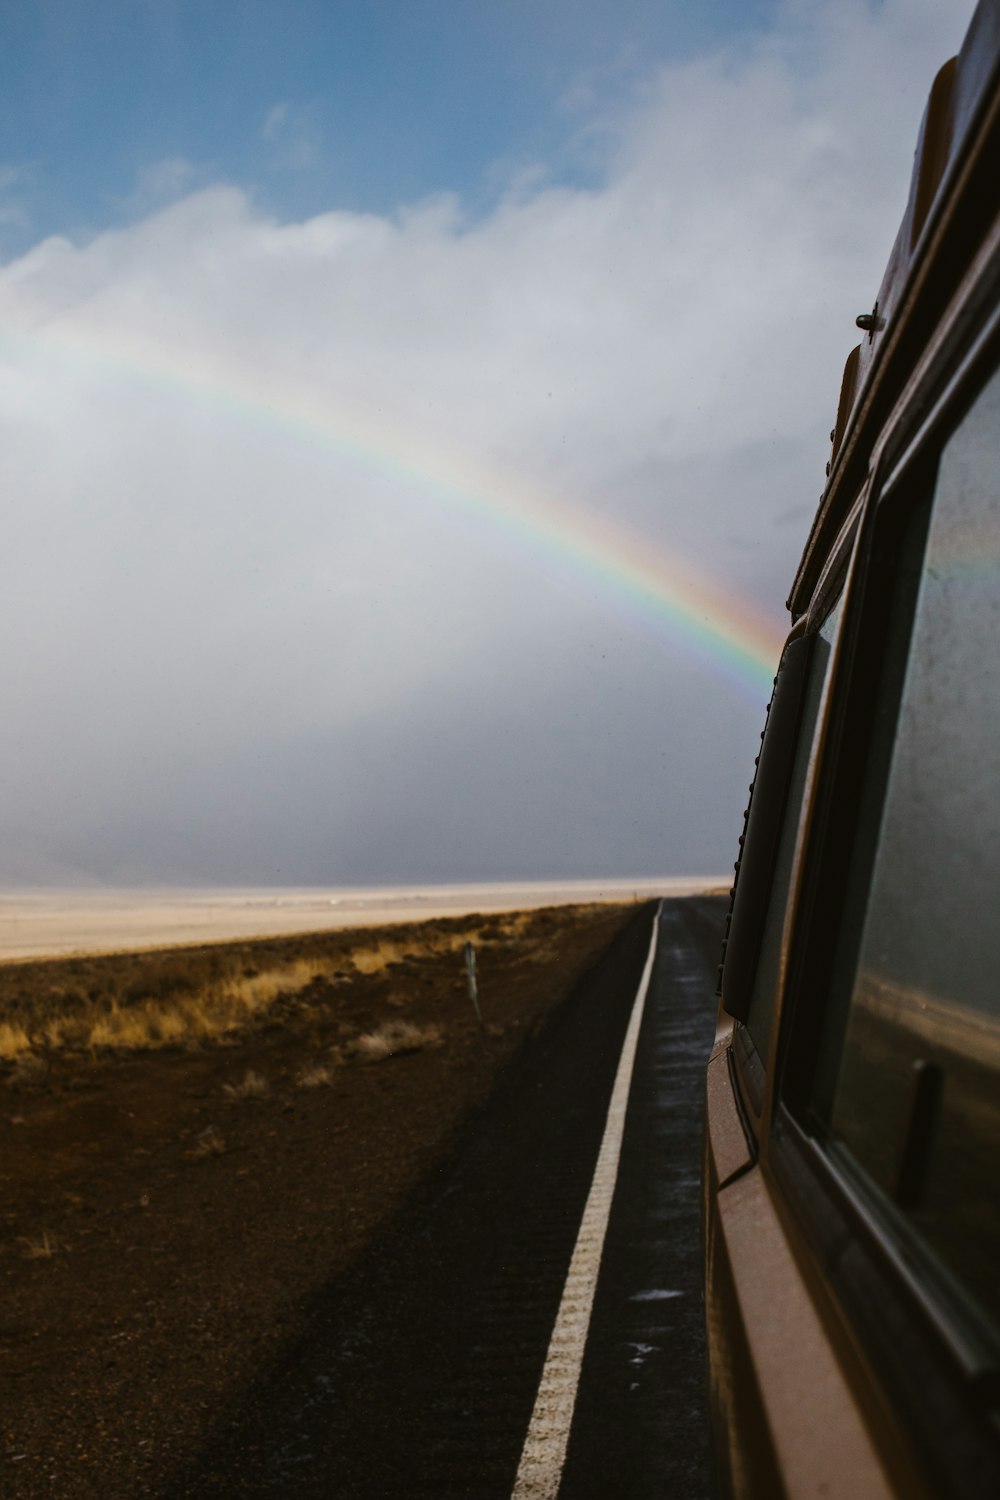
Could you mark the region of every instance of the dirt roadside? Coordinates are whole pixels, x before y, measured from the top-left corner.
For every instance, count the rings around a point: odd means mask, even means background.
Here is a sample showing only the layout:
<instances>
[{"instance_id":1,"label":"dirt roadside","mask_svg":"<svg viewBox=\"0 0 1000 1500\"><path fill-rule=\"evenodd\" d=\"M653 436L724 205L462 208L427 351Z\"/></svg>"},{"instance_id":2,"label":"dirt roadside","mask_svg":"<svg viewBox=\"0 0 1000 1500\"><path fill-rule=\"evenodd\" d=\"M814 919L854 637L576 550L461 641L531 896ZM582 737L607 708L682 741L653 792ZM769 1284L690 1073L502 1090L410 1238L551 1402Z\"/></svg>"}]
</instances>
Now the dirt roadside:
<instances>
[{"instance_id":1,"label":"dirt roadside","mask_svg":"<svg viewBox=\"0 0 1000 1500\"><path fill-rule=\"evenodd\" d=\"M487 1098L501 1070L611 942L634 908L586 907L433 922L391 929L390 959L366 972L351 963L351 932L323 934L329 977L281 999L252 1025L209 1042L135 1051L61 1049L4 1069L0 1084L0 1476L4 1497L129 1497L155 1493L164 1476L195 1451L221 1413L237 1403L255 1376L299 1333L311 1296L349 1266L373 1234L446 1154L464 1118ZM483 1030L470 1007L459 940L475 934ZM242 943L240 957L259 965L276 944ZM162 967L165 956L144 954L127 962Z\"/></svg>"}]
</instances>

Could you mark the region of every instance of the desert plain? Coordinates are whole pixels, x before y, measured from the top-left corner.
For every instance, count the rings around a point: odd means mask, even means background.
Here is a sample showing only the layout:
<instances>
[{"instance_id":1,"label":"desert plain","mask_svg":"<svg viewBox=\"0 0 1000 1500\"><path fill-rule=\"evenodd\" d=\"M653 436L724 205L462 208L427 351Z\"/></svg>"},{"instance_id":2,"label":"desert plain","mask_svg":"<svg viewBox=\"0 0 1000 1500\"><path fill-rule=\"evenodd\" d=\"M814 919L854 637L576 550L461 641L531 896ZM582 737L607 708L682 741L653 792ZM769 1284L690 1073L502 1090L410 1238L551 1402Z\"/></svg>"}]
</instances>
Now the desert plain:
<instances>
[{"instance_id":1,"label":"desert plain","mask_svg":"<svg viewBox=\"0 0 1000 1500\"><path fill-rule=\"evenodd\" d=\"M606 902L426 918L381 928L369 926L0 963L0 1490L7 1497L128 1497L169 1494L170 1476L199 1453L226 1412L238 1406L301 1334L311 1305L436 1177L466 1123L636 911L636 902ZM479 1016L471 1004L464 952L475 947Z\"/></svg>"}]
</instances>

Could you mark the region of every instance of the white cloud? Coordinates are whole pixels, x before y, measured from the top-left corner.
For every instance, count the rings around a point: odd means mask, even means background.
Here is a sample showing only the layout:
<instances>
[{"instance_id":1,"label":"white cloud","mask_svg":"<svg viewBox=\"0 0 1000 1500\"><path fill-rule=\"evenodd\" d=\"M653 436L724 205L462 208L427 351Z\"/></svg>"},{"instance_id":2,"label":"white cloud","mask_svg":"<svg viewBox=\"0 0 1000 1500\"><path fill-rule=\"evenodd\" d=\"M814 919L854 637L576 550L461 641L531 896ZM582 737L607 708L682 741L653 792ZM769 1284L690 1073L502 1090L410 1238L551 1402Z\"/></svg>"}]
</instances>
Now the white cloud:
<instances>
[{"instance_id":1,"label":"white cloud","mask_svg":"<svg viewBox=\"0 0 1000 1500\"><path fill-rule=\"evenodd\" d=\"M318 111L314 104L291 105L286 101L280 101L270 108L266 114L259 135L270 147L268 167L272 171L297 173L312 169L320 159L323 149L322 134L318 121Z\"/></svg>"},{"instance_id":2,"label":"white cloud","mask_svg":"<svg viewBox=\"0 0 1000 1500\"><path fill-rule=\"evenodd\" d=\"M212 186L82 247L52 238L6 269L0 279L0 470L11 513L0 573L5 640L0 687L14 734L0 751L5 804L48 840L46 857L102 872L311 879L575 870L581 873L726 862L763 704L747 705L650 625L636 630L620 597L503 529L471 480L459 500L439 481L465 464L511 491L560 495L585 518L604 515L777 613L822 481L825 441L856 312L869 305L896 227L923 99L937 64L959 41L968 5L800 1L749 57L713 57L650 74L629 113L601 123L611 147L605 183L587 192L521 180L488 219L468 225L456 200L440 196L390 219L333 211L300 224L275 224L233 187ZM159 163L146 180L171 199L189 164ZM287 123L280 103L263 122L269 139Z\"/></svg>"},{"instance_id":3,"label":"white cloud","mask_svg":"<svg viewBox=\"0 0 1000 1500\"><path fill-rule=\"evenodd\" d=\"M263 139L270 140L279 132L284 123L288 113L288 106L286 102L280 101L272 106L267 112L263 121L260 132Z\"/></svg>"},{"instance_id":4,"label":"white cloud","mask_svg":"<svg viewBox=\"0 0 1000 1500\"><path fill-rule=\"evenodd\" d=\"M134 186L123 206L134 216L146 215L192 191L204 174L194 163L181 156L174 155L147 164L137 172Z\"/></svg>"},{"instance_id":5,"label":"white cloud","mask_svg":"<svg viewBox=\"0 0 1000 1500\"><path fill-rule=\"evenodd\" d=\"M0 164L0 232L4 229L28 230L30 226L30 217L23 199L23 192L30 175L30 170L22 165L7 164Z\"/></svg>"}]
</instances>

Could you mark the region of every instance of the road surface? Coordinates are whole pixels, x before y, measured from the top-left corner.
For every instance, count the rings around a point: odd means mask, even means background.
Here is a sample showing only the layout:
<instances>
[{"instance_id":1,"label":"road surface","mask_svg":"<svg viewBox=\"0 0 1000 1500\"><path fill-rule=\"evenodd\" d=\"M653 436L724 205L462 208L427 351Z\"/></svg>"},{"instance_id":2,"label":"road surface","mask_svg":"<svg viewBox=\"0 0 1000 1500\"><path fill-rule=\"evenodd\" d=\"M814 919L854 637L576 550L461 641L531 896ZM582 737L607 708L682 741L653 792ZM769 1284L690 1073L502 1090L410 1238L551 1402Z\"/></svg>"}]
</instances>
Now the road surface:
<instances>
[{"instance_id":1,"label":"road surface","mask_svg":"<svg viewBox=\"0 0 1000 1500\"><path fill-rule=\"evenodd\" d=\"M311 1310L310 1334L265 1375L245 1410L223 1416L203 1458L164 1491L165 1500L213 1496L323 1500L468 1497L473 1500L518 1496L634 1500L673 1495L695 1500L709 1492L698 1212L702 1084L715 1018L714 979L725 906L719 898L701 895L644 908L538 1037L530 1042L447 1162L351 1271L324 1290ZM656 942L636 1044L607 1225L598 1248L596 1279L564 1433L555 1439L555 1466L540 1474L522 1459L558 1316L580 1322L579 1298L563 1294L606 1133L626 1035L650 951L654 918Z\"/></svg>"}]
</instances>

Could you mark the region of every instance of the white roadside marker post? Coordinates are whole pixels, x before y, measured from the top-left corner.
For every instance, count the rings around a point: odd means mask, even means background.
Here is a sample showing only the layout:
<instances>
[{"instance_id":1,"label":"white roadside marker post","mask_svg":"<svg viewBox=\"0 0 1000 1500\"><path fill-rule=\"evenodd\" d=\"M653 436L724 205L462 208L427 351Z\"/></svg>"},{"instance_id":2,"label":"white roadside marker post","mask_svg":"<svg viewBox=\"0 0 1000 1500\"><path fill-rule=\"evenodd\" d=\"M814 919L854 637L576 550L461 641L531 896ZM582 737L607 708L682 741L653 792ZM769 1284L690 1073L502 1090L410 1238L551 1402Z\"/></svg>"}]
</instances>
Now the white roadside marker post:
<instances>
[{"instance_id":1,"label":"white roadside marker post","mask_svg":"<svg viewBox=\"0 0 1000 1500\"><path fill-rule=\"evenodd\" d=\"M464 950L466 972L470 999L480 1028L483 1028L483 1020L478 1001L476 971L476 958L474 945L470 942L466 942Z\"/></svg>"}]
</instances>

